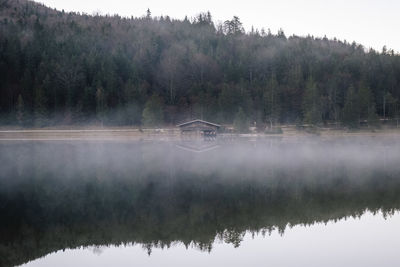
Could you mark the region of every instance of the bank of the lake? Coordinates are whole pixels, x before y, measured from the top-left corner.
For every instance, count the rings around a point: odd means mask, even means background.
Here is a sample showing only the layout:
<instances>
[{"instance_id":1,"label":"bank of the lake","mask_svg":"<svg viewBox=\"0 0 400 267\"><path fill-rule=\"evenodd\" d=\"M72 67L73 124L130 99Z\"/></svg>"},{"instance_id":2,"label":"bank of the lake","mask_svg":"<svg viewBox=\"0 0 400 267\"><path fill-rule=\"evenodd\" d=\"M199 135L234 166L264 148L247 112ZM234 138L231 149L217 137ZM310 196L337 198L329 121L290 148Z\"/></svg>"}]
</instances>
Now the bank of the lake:
<instances>
[{"instance_id":1,"label":"bank of the lake","mask_svg":"<svg viewBox=\"0 0 400 267\"><path fill-rule=\"evenodd\" d=\"M76 126L63 126L59 127L33 128L0 127L0 141L20 141L51 140L55 141L76 140L94 140L115 141L119 140L123 141L130 140L134 141L145 140L151 140L170 141L179 140L181 136L180 130L175 127L153 128L121 127L104 127L96 126L92 127ZM286 125L279 128L281 133L253 132L243 134L232 132L222 132L217 135L221 138L248 138L252 139L273 137L289 139L306 137L319 136L325 138L333 138L350 136L371 137L400 137L400 128L385 128L371 129L367 128L357 129L329 128L317 127L319 128L303 128L291 125Z\"/></svg>"}]
</instances>

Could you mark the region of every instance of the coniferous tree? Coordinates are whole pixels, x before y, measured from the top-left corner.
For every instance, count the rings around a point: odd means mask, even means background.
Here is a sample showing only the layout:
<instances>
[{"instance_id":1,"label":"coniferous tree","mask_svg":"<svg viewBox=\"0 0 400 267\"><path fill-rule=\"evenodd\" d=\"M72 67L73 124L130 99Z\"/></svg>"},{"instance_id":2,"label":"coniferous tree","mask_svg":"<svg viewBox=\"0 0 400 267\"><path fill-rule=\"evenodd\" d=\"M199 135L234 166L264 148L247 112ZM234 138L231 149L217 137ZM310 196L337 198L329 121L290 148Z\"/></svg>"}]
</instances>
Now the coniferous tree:
<instances>
[{"instance_id":1,"label":"coniferous tree","mask_svg":"<svg viewBox=\"0 0 400 267\"><path fill-rule=\"evenodd\" d=\"M237 113L236 114L234 121L234 128L237 132L241 133L245 133L248 132L249 128L249 125L247 117L242 108L240 107Z\"/></svg>"},{"instance_id":2,"label":"coniferous tree","mask_svg":"<svg viewBox=\"0 0 400 267\"><path fill-rule=\"evenodd\" d=\"M47 110L46 106L47 104L47 100L42 87L38 87L35 91L35 95L34 116L34 122L35 126L41 127L46 126L46 125L48 121L47 115L48 117Z\"/></svg>"},{"instance_id":3,"label":"coniferous tree","mask_svg":"<svg viewBox=\"0 0 400 267\"><path fill-rule=\"evenodd\" d=\"M372 92L369 87L364 85L362 83L358 91L359 115L360 120L367 120L369 126L377 126L378 122L379 122L379 118L376 113L376 107L374 99Z\"/></svg>"},{"instance_id":4,"label":"coniferous tree","mask_svg":"<svg viewBox=\"0 0 400 267\"><path fill-rule=\"evenodd\" d=\"M146 19L150 20L151 18L151 12L149 8L148 8L146 12Z\"/></svg>"},{"instance_id":5,"label":"coniferous tree","mask_svg":"<svg viewBox=\"0 0 400 267\"><path fill-rule=\"evenodd\" d=\"M103 126L105 117L106 109L106 98L103 87L101 86L100 82L98 82L96 92L96 112L97 118L101 123Z\"/></svg>"},{"instance_id":6,"label":"coniferous tree","mask_svg":"<svg viewBox=\"0 0 400 267\"><path fill-rule=\"evenodd\" d=\"M32 115L34 120L44 111L46 120L53 119L52 123L77 122L77 115L81 114L86 121L95 118L102 122L136 124L141 120L144 105L154 93L166 100L164 119L169 123L193 116L199 116L212 121L231 124L240 105L249 119L268 124L303 122L315 124L340 121L349 85L356 84L360 95L370 95L362 91L368 87L377 105L375 109L378 117L394 119L399 112L400 86L400 56L389 49L364 51L361 45L323 38L286 36L281 28L277 34L256 29L246 34L239 16L215 26L210 12L198 14L193 20L177 20L164 17L152 17L149 11L141 18L122 18L118 16L91 16L56 11L37 4L32 0L7 1L7 5L0 9L0 50L0 123L15 123L19 95L23 96L25 120ZM359 119L366 120L373 117L373 103L365 105L367 97L360 100ZM307 80L312 75L316 90ZM272 80L277 84L271 87L267 84ZM134 120L130 120L132 114L138 110ZM64 120L59 119L58 115L64 115Z\"/></svg>"},{"instance_id":7,"label":"coniferous tree","mask_svg":"<svg viewBox=\"0 0 400 267\"><path fill-rule=\"evenodd\" d=\"M343 108L343 116L342 121L345 126L351 128L358 128L359 126L359 99L357 95L357 93L354 87L350 86L347 92L345 100L345 104Z\"/></svg>"},{"instance_id":8,"label":"coniferous tree","mask_svg":"<svg viewBox=\"0 0 400 267\"><path fill-rule=\"evenodd\" d=\"M399 100L394 97L393 96L390 92L387 92L385 97L386 109L385 108L386 114L390 117L394 117L396 112L396 106L398 101Z\"/></svg>"},{"instance_id":9,"label":"coniferous tree","mask_svg":"<svg viewBox=\"0 0 400 267\"><path fill-rule=\"evenodd\" d=\"M279 89L277 81L275 75L272 75L263 93L263 102L266 122L269 123L269 127L272 129L273 125L277 123L279 121L280 109L280 102Z\"/></svg>"},{"instance_id":10,"label":"coniferous tree","mask_svg":"<svg viewBox=\"0 0 400 267\"><path fill-rule=\"evenodd\" d=\"M150 97L150 98L146 103L143 112L142 116L143 118L143 125L150 127L160 126L163 122L163 102L161 98L157 95L154 95Z\"/></svg>"},{"instance_id":11,"label":"coniferous tree","mask_svg":"<svg viewBox=\"0 0 400 267\"><path fill-rule=\"evenodd\" d=\"M360 118L361 120L365 120L368 118L369 114L369 110L372 105L373 97L372 93L369 87L368 87L363 84L361 84L358 91L360 114Z\"/></svg>"},{"instance_id":12,"label":"coniferous tree","mask_svg":"<svg viewBox=\"0 0 400 267\"><path fill-rule=\"evenodd\" d=\"M367 119L369 128L370 127L378 127L380 123L379 118L376 112L376 108L375 104L371 104L371 105L368 109L368 117Z\"/></svg>"},{"instance_id":13,"label":"coniferous tree","mask_svg":"<svg viewBox=\"0 0 400 267\"><path fill-rule=\"evenodd\" d=\"M226 34L240 34L244 32L244 30L243 25L238 16L235 16L231 19L233 20L228 20L224 22L224 30Z\"/></svg>"},{"instance_id":14,"label":"coniferous tree","mask_svg":"<svg viewBox=\"0 0 400 267\"><path fill-rule=\"evenodd\" d=\"M304 122L309 124L316 125L321 123L322 121L321 104L320 102L321 100L319 95L317 86L312 77L310 77L307 82L303 99L303 106Z\"/></svg>"}]
</instances>

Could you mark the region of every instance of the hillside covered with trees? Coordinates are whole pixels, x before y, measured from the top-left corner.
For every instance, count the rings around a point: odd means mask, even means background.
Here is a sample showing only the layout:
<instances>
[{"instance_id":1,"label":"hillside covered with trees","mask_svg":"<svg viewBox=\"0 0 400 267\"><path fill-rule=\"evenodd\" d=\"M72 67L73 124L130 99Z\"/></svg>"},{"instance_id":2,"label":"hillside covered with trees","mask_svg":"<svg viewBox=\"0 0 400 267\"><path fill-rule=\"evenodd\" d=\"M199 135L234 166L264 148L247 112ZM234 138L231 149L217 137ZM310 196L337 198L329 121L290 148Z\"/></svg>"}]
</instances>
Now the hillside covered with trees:
<instances>
[{"instance_id":1,"label":"hillside covered with trees","mask_svg":"<svg viewBox=\"0 0 400 267\"><path fill-rule=\"evenodd\" d=\"M315 124L338 123L350 127L358 127L360 122L377 123L379 118L397 118L399 113L400 85L400 56L393 51L385 48L380 51L366 50L362 45L324 38L288 36L281 29L276 35L267 30L257 30L245 31L238 16L219 25L214 22L210 13L201 13L192 19L176 20L168 17L153 17L149 9L142 18L80 14L54 10L37 3L25 0L0 0L0 124L40 127L63 124L142 125L148 126L172 125L187 119L198 118L231 125L239 117L261 126L283 123L304 123Z\"/></svg>"}]
</instances>

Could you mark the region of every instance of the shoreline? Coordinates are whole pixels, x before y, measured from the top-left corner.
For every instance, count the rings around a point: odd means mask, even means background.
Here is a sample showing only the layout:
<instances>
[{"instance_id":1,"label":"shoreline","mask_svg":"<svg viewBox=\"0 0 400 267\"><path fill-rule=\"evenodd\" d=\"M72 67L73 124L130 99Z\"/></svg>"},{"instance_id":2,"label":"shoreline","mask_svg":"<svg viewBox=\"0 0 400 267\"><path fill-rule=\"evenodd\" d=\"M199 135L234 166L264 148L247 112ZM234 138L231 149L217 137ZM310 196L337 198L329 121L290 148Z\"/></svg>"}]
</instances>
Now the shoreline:
<instances>
[{"instance_id":1,"label":"shoreline","mask_svg":"<svg viewBox=\"0 0 400 267\"><path fill-rule=\"evenodd\" d=\"M92 141L116 141L120 140L129 141L144 141L148 140L161 141L176 141L181 139L180 130L172 127L168 128L162 128L144 129L129 127L109 127L99 128L95 127L85 128L77 128L71 127L67 129L63 127L45 128L40 129L36 128L29 128L21 129L4 127L0 129L0 141ZM400 128L385 128L376 130L364 129L360 129L351 131L340 129L320 128L314 132L308 132L304 130L299 130L291 126L282 126L282 133L278 134L258 133L239 134L235 133L218 133L218 139L234 139L238 138L253 139L276 138L292 139L303 138L310 138L314 137L324 139L347 137L400 137Z\"/></svg>"}]
</instances>

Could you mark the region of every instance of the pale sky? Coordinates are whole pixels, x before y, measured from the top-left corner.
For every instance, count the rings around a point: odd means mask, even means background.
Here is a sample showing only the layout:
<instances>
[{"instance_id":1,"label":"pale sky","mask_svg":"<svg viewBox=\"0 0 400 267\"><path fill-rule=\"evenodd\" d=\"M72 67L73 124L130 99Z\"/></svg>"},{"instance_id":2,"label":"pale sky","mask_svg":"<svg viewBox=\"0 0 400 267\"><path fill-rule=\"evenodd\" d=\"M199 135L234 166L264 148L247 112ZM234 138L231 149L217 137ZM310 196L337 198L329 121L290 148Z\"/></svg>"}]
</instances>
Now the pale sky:
<instances>
[{"instance_id":1,"label":"pale sky","mask_svg":"<svg viewBox=\"0 0 400 267\"><path fill-rule=\"evenodd\" d=\"M371 47L380 51L384 45L398 52L400 51L400 0L332 0L328 1L316 0L246 0L242 1L226 0L198 0L194 1L166 0L145 0L140 1L134 0L35 0L60 10L92 13L98 11L103 14L118 14L122 16L143 16L149 7L153 16L168 15L173 18L183 19L186 15L190 18L203 11L210 11L216 22L231 19L233 15L239 16L247 31L253 26L260 29L264 27L266 29L270 28L273 33L277 32L279 28L283 28L287 36L294 34L302 36L310 34L320 38L325 35L329 38L336 37L341 40L354 41L363 45L367 48Z\"/></svg>"}]
</instances>

